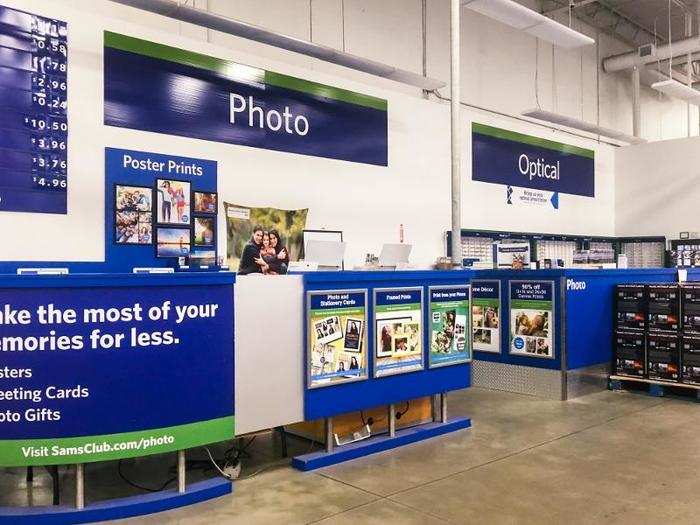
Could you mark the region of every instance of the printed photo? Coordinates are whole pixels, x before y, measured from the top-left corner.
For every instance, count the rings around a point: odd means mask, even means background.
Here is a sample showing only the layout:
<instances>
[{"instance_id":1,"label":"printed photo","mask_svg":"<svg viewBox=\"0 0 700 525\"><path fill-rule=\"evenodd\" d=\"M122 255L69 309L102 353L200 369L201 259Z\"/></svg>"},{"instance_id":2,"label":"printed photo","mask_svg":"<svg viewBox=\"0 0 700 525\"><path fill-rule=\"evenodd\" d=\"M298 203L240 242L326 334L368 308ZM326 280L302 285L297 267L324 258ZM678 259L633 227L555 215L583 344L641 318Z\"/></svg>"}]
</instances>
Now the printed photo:
<instances>
[{"instance_id":1,"label":"printed photo","mask_svg":"<svg viewBox=\"0 0 700 525\"><path fill-rule=\"evenodd\" d=\"M473 345L475 350L495 353L500 352L500 341L499 328L500 324L499 317L499 308L495 306L477 305L472 305L472 337Z\"/></svg>"},{"instance_id":2,"label":"printed photo","mask_svg":"<svg viewBox=\"0 0 700 525\"><path fill-rule=\"evenodd\" d=\"M190 183L188 182L165 179L157 179L156 184L157 206L157 223L162 224L185 225L189 225L191 220Z\"/></svg>"},{"instance_id":3,"label":"printed photo","mask_svg":"<svg viewBox=\"0 0 700 525\"><path fill-rule=\"evenodd\" d=\"M212 192L200 192L194 191L194 212L196 213L217 214L217 194Z\"/></svg>"},{"instance_id":4,"label":"printed photo","mask_svg":"<svg viewBox=\"0 0 700 525\"><path fill-rule=\"evenodd\" d=\"M210 217L209 218L201 217L194 217L194 246L212 246L215 242L215 219Z\"/></svg>"},{"instance_id":5,"label":"printed photo","mask_svg":"<svg viewBox=\"0 0 700 525\"><path fill-rule=\"evenodd\" d=\"M139 244L152 244L153 240L152 231L152 217L151 213L139 213L138 232L138 240Z\"/></svg>"},{"instance_id":6,"label":"printed photo","mask_svg":"<svg viewBox=\"0 0 700 525\"><path fill-rule=\"evenodd\" d=\"M190 230L185 228L170 228L158 227L156 231L157 249L157 257L174 257L189 256L191 247L190 240Z\"/></svg>"},{"instance_id":7,"label":"printed photo","mask_svg":"<svg viewBox=\"0 0 700 525\"><path fill-rule=\"evenodd\" d=\"M336 348L330 344L317 342L313 347L311 358L311 376L317 376L337 371L334 369Z\"/></svg>"},{"instance_id":8,"label":"printed photo","mask_svg":"<svg viewBox=\"0 0 700 525\"><path fill-rule=\"evenodd\" d=\"M120 185L115 185L115 210L132 210L142 212L152 212L152 189L147 187Z\"/></svg>"},{"instance_id":9,"label":"printed photo","mask_svg":"<svg viewBox=\"0 0 700 525\"><path fill-rule=\"evenodd\" d=\"M474 331L474 342L477 343L490 345L492 339L491 334L491 330L478 329Z\"/></svg>"},{"instance_id":10,"label":"printed photo","mask_svg":"<svg viewBox=\"0 0 700 525\"><path fill-rule=\"evenodd\" d=\"M414 354L421 352L420 335L420 323L414 322L409 318L394 318L377 320L377 331L378 343L376 351L377 357L401 357Z\"/></svg>"},{"instance_id":11,"label":"printed photo","mask_svg":"<svg viewBox=\"0 0 700 525\"><path fill-rule=\"evenodd\" d=\"M336 368L335 372L349 372L345 375L351 377L357 374L362 365L362 359L361 355L355 355L344 352L340 352L335 367Z\"/></svg>"},{"instance_id":12,"label":"printed photo","mask_svg":"<svg viewBox=\"0 0 700 525\"><path fill-rule=\"evenodd\" d=\"M118 244L139 244L139 214L135 211L115 211L115 242Z\"/></svg>"},{"instance_id":13,"label":"printed photo","mask_svg":"<svg viewBox=\"0 0 700 525\"><path fill-rule=\"evenodd\" d=\"M345 325L345 331L344 350L352 352L361 352L361 345L363 337L363 319L347 318Z\"/></svg>"},{"instance_id":14,"label":"printed photo","mask_svg":"<svg viewBox=\"0 0 700 525\"><path fill-rule=\"evenodd\" d=\"M316 338L319 343L329 343L337 340L343 337L340 321L338 316L331 316L314 323L314 328L316 331Z\"/></svg>"},{"instance_id":15,"label":"printed photo","mask_svg":"<svg viewBox=\"0 0 700 525\"><path fill-rule=\"evenodd\" d=\"M550 327L549 324L549 311L525 309L514 309L511 313L515 320L514 334L519 335L543 337L548 338Z\"/></svg>"}]
</instances>

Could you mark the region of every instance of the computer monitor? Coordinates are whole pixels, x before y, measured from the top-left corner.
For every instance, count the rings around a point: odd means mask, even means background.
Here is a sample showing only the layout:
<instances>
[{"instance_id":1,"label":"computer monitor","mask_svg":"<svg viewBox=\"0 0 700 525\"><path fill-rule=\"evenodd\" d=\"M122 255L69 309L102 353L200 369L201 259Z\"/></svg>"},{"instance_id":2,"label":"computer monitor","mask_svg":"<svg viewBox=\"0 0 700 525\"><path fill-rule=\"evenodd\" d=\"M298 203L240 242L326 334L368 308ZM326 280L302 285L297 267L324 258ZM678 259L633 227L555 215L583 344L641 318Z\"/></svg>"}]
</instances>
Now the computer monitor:
<instances>
[{"instance_id":1,"label":"computer monitor","mask_svg":"<svg viewBox=\"0 0 700 525\"><path fill-rule=\"evenodd\" d=\"M305 261L317 263L319 270L337 270L342 268L346 244L342 242L312 240L308 240L305 247Z\"/></svg>"},{"instance_id":2,"label":"computer monitor","mask_svg":"<svg viewBox=\"0 0 700 525\"><path fill-rule=\"evenodd\" d=\"M379 267L396 267L407 263L412 249L412 245L400 243L398 244L384 244L380 253L379 260Z\"/></svg>"}]
</instances>

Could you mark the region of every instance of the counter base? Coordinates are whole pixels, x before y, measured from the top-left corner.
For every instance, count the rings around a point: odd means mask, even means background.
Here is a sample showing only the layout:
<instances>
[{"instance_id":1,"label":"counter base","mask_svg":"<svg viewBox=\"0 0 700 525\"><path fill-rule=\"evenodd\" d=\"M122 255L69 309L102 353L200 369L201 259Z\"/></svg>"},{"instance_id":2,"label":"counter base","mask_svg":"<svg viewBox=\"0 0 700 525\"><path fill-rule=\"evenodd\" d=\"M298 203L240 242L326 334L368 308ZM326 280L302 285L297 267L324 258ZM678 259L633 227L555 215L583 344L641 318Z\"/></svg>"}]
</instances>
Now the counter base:
<instances>
[{"instance_id":1,"label":"counter base","mask_svg":"<svg viewBox=\"0 0 700 525\"><path fill-rule=\"evenodd\" d=\"M189 485L186 492L182 493L172 490L105 501L90 505L81 510L71 507L64 506L50 507L0 507L0 525L42 525L46 524L55 525L64 525L120 519L156 513L190 505L219 497L231 493L233 489L231 481L220 478L214 478Z\"/></svg>"},{"instance_id":2,"label":"counter base","mask_svg":"<svg viewBox=\"0 0 700 525\"><path fill-rule=\"evenodd\" d=\"M328 453L324 451L307 454L293 458L292 466L303 471L308 471L332 465L410 444L471 427L471 419L462 417L449 419L446 423L434 422L397 431L393 438L386 435L380 435L361 441L339 447Z\"/></svg>"}]
</instances>

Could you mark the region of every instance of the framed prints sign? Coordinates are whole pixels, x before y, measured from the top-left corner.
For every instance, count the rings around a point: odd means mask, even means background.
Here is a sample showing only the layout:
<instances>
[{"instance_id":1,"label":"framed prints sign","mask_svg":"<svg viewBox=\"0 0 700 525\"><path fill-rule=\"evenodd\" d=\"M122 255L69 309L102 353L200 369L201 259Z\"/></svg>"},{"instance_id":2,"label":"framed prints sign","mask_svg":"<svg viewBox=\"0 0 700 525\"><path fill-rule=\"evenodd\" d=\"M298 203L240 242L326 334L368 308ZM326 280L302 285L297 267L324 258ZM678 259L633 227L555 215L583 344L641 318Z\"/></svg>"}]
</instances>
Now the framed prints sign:
<instances>
[{"instance_id":1,"label":"framed prints sign","mask_svg":"<svg viewBox=\"0 0 700 525\"><path fill-rule=\"evenodd\" d=\"M422 370L424 368L422 316L423 306L423 289L419 287L406 287L408 288L374 289L374 324L375 334L374 377L380 377Z\"/></svg>"},{"instance_id":2,"label":"framed prints sign","mask_svg":"<svg viewBox=\"0 0 700 525\"><path fill-rule=\"evenodd\" d=\"M500 294L500 281L496 280L472 280L471 299L472 327L472 343L474 351L500 353L500 321L501 317Z\"/></svg>"},{"instance_id":3,"label":"framed prints sign","mask_svg":"<svg viewBox=\"0 0 700 525\"><path fill-rule=\"evenodd\" d=\"M430 333L429 368L445 366L469 362L472 358L469 329L470 297L470 285L464 286L437 286L429 288L430 308Z\"/></svg>"},{"instance_id":4,"label":"framed prints sign","mask_svg":"<svg viewBox=\"0 0 700 525\"><path fill-rule=\"evenodd\" d=\"M307 292L307 388L325 387L343 383L367 379L368 375L367 342L366 338L367 322L367 290L353 290L315 291Z\"/></svg>"},{"instance_id":5,"label":"framed prints sign","mask_svg":"<svg viewBox=\"0 0 700 525\"><path fill-rule=\"evenodd\" d=\"M509 354L551 359L555 358L554 349L554 281L509 281L510 310L510 343Z\"/></svg>"}]
</instances>

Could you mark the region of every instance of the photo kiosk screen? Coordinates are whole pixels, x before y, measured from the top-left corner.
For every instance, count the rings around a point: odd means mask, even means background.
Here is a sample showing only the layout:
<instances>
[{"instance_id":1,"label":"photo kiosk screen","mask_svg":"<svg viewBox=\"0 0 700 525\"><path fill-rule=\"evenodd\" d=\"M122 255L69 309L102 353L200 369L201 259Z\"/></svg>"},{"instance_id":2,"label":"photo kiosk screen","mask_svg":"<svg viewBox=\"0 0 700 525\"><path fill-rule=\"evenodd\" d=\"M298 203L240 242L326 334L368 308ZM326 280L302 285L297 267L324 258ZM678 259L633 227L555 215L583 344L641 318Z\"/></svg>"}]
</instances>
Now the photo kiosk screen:
<instances>
[{"instance_id":1,"label":"photo kiosk screen","mask_svg":"<svg viewBox=\"0 0 700 525\"><path fill-rule=\"evenodd\" d=\"M368 377L367 333L367 290L336 290L330 291L307 292L307 388L325 387L353 381L363 380Z\"/></svg>"}]
</instances>

